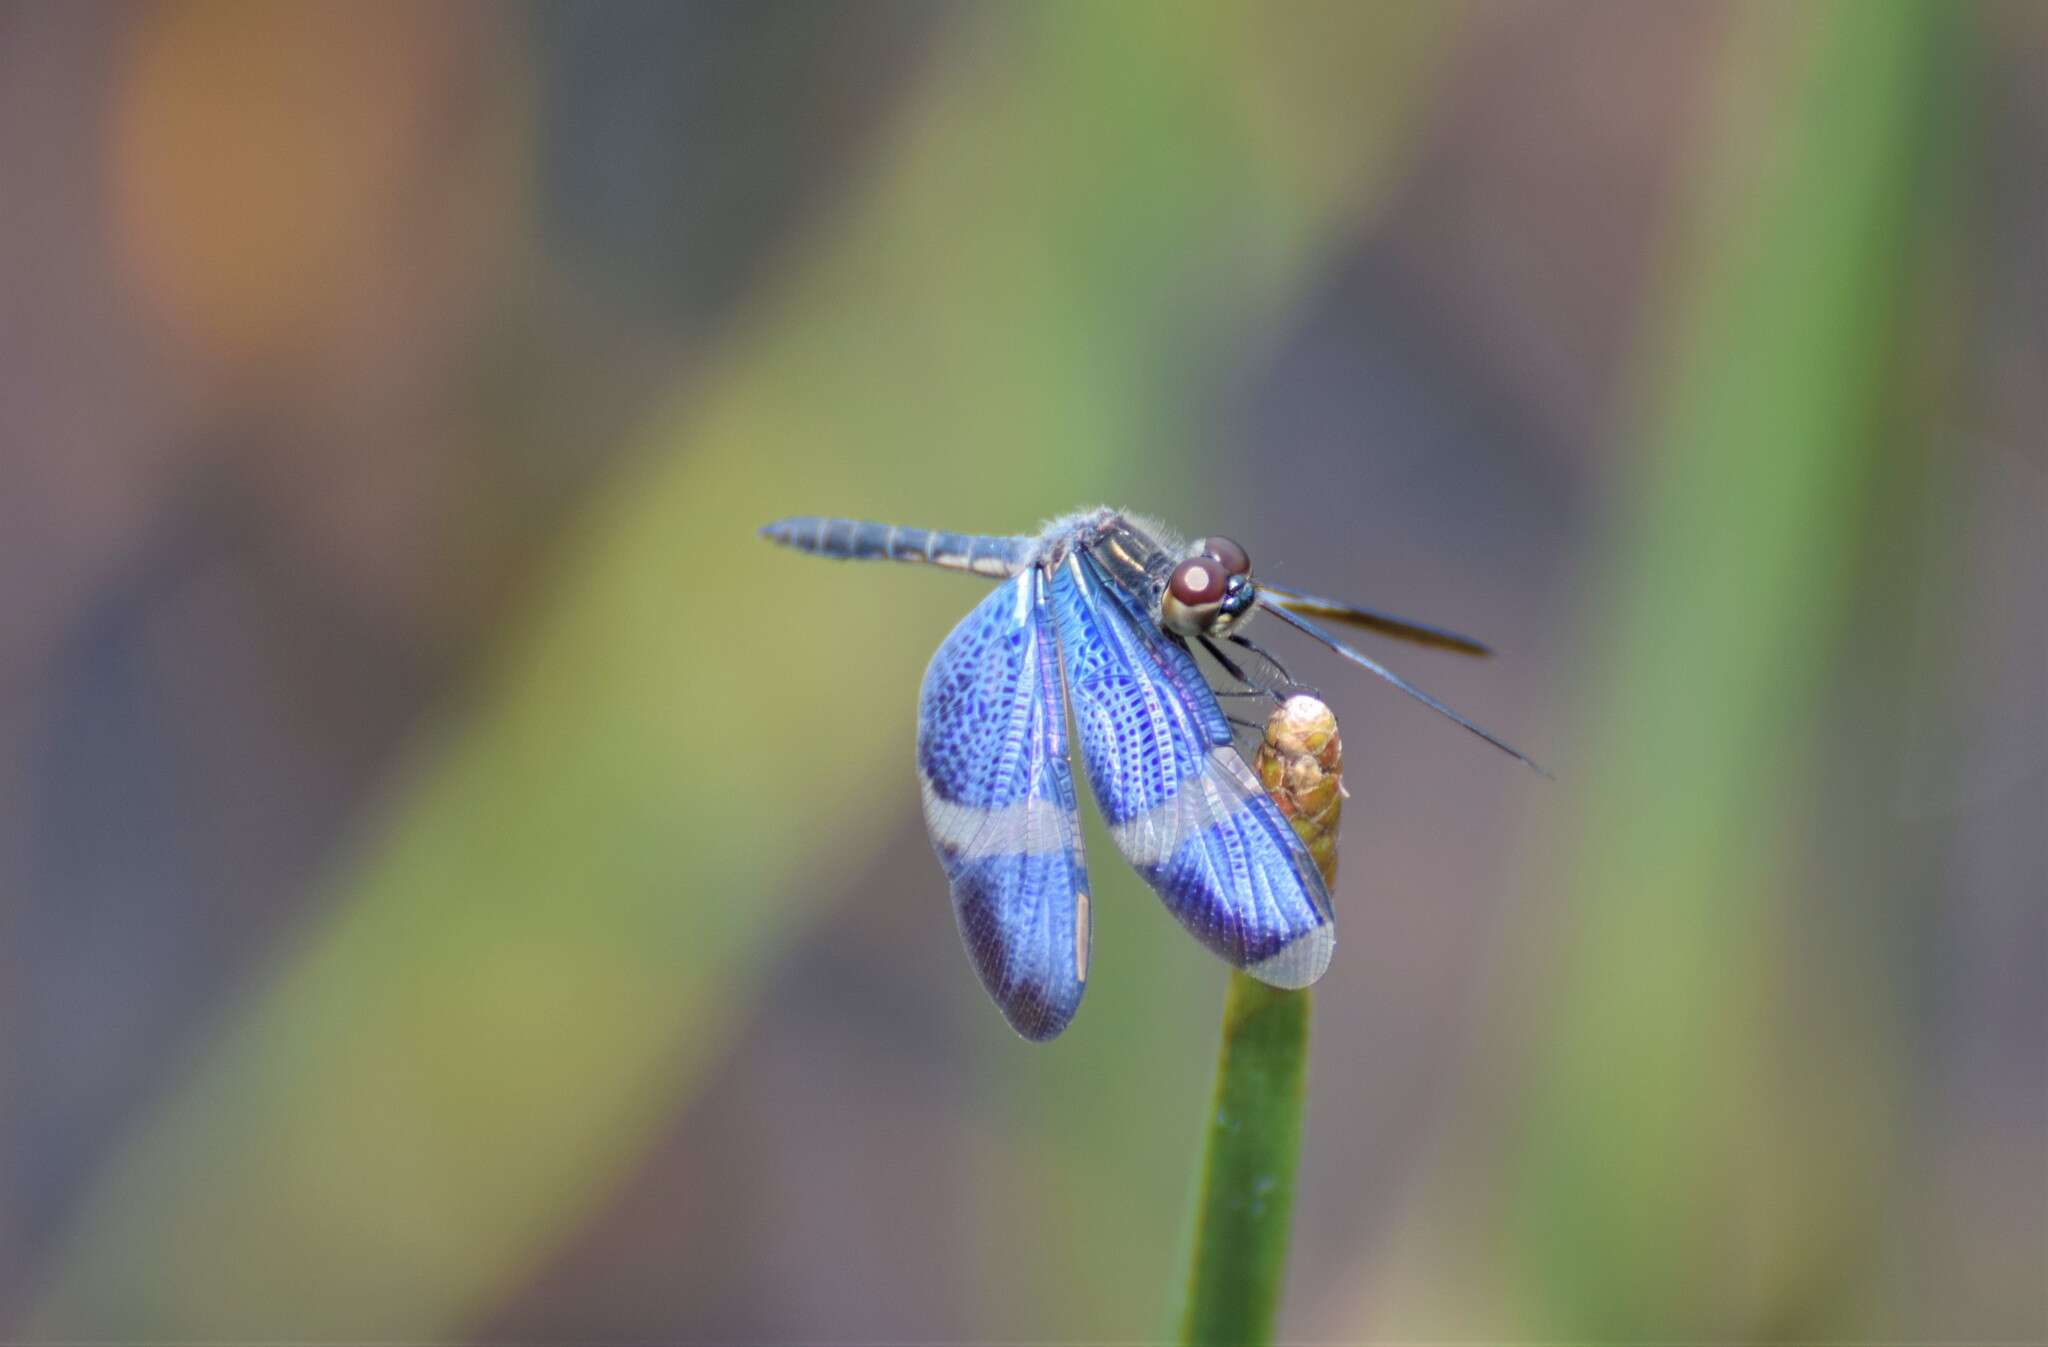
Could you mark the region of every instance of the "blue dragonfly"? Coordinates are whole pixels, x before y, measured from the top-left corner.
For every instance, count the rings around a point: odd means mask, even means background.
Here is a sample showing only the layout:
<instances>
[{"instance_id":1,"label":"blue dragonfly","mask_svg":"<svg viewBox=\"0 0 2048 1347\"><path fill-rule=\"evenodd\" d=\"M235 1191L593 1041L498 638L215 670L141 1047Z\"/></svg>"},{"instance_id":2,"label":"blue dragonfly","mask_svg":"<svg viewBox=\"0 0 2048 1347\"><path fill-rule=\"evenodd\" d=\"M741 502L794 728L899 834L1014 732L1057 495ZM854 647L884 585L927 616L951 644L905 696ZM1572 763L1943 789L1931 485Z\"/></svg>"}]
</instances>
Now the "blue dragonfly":
<instances>
[{"instance_id":1,"label":"blue dragonfly","mask_svg":"<svg viewBox=\"0 0 2048 1347\"><path fill-rule=\"evenodd\" d=\"M1067 743L1069 701L1093 795L1118 850L1200 943L1252 977L1281 988L1307 987L1326 972L1336 943L1331 901L1315 863L1245 761L1259 726L1222 709L1240 699L1280 701L1302 686L1241 629L1254 611L1268 612L1528 764L1528 757L1331 635L1309 615L1464 654L1489 654L1481 643L1439 628L1253 581L1245 549L1221 536L1186 545L1155 523L1125 511L1101 507L1057 518L1033 536L969 535L836 518L792 517L762 527L762 537L817 556L921 563L1004 581L963 618L938 649L923 678L917 748L926 825L949 884L960 933L981 981L1011 1026L1028 1040L1047 1041L1066 1028L1083 997L1092 947L1089 893ZM1214 663L1209 673L1195 659L1198 648Z\"/></svg>"}]
</instances>

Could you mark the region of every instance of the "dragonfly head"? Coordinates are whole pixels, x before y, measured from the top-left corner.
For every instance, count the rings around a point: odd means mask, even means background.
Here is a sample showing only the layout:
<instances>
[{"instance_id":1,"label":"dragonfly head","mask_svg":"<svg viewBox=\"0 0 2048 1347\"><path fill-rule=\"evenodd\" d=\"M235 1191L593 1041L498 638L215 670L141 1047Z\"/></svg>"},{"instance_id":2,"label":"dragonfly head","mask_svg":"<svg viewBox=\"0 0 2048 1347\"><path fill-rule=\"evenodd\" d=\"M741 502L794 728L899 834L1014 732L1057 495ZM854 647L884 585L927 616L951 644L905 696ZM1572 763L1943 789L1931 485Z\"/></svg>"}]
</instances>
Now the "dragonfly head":
<instances>
[{"instance_id":1,"label":"dragonfly head","mask_svg":"<svg viewBox=\"0 0 2048 1347\"><path fill-rule=\"evenodd\" d=\"M1219 636L1226 634L1256 603L1257 590L1250 577L1250 560L1242 547L1226 537L1208 537L1197 544L1194 554L1175 566L1161 599L1161 624L1182 637Z\"/></svg>"}]
</instances>

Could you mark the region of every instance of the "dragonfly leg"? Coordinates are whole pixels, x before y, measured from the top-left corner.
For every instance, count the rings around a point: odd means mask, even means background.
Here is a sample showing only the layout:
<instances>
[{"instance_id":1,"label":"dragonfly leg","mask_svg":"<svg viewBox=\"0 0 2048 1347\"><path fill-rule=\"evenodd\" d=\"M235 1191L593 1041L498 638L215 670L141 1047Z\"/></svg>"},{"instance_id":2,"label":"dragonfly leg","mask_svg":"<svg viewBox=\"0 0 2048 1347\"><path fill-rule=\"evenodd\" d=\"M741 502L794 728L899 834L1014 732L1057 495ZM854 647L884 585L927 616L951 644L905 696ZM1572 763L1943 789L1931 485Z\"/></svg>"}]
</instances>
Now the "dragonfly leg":
<instances>
[{"instance_id":1,"label":"dragonfly leg","mask_svg":"<svg viewBox=\"0 0 2048 1347\"><path fill-rule=\"evenodd\" d=\"M1226 674L1245 686L1240 690L1218 693L1218 697L1257 697L1268 698L1277 703L1285 699L1275 690L1255 681L1206 634L1198 638L1204 647Z\"/></svg>"},{"instance_id":2,"label":"dragonfly leg","mask_svg":"<svg viewBox=\"0 0 2048 1347\"><path fill-rule=\"evenodd\" d=\"M1225 639L1249 652L1278 675L1278 681L1271 684L1253 684L1265 687L1277 702L1286 699L1282 694L1307 690L1307 686L1294 679L1286 667L1276 656L1241 633L1232 633Z\"/></svg>"}]
</instances>

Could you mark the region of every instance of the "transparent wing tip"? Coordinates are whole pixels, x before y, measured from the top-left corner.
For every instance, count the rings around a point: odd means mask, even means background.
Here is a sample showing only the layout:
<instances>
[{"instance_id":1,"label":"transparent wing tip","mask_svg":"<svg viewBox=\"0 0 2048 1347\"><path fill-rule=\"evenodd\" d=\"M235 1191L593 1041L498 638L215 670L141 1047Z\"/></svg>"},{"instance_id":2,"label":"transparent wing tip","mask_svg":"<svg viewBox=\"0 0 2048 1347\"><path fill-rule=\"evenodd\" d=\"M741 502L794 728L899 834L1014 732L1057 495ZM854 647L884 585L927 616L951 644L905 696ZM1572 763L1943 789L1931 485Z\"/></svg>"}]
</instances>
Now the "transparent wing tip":
<instances>
[{"instance_id":1,"label":"transparent wing tip","mask_svg":"<svg viewBox=\"0 0 2048 1347\"><path fill-rule=\"evenodd\" d=\"M1276 953L1244 968L1248 975L1265 984L1285 989L1303 989L1319 980L1327 970L1332 960L1336 937L1334 924L1325 922L1296 938Z\"/></svg>"}]
</instances>

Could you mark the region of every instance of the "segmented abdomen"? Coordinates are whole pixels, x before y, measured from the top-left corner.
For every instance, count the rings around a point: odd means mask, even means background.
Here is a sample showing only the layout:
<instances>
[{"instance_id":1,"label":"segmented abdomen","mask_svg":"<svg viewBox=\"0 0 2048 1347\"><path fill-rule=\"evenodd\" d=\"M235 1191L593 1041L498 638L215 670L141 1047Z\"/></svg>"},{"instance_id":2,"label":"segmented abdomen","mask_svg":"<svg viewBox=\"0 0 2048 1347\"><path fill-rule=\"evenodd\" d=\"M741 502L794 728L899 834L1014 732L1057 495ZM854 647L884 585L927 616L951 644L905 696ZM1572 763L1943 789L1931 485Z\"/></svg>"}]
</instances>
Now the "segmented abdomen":
<instances>
[{"instance_id":1,"label":"segmented abdomen","mask_svg":"<svg viewBox=\"0 0 2048 1347\"><path fill-rule=\"evenodd\" d=\"M932 565L997 578L1011 577L1028 564L1038 545L1035 538L992 535L971 535L839 518L805 516L783 519L762 527L760 536L801 551L838 559L883 559Z\"/></svg>"}]
</instances>

